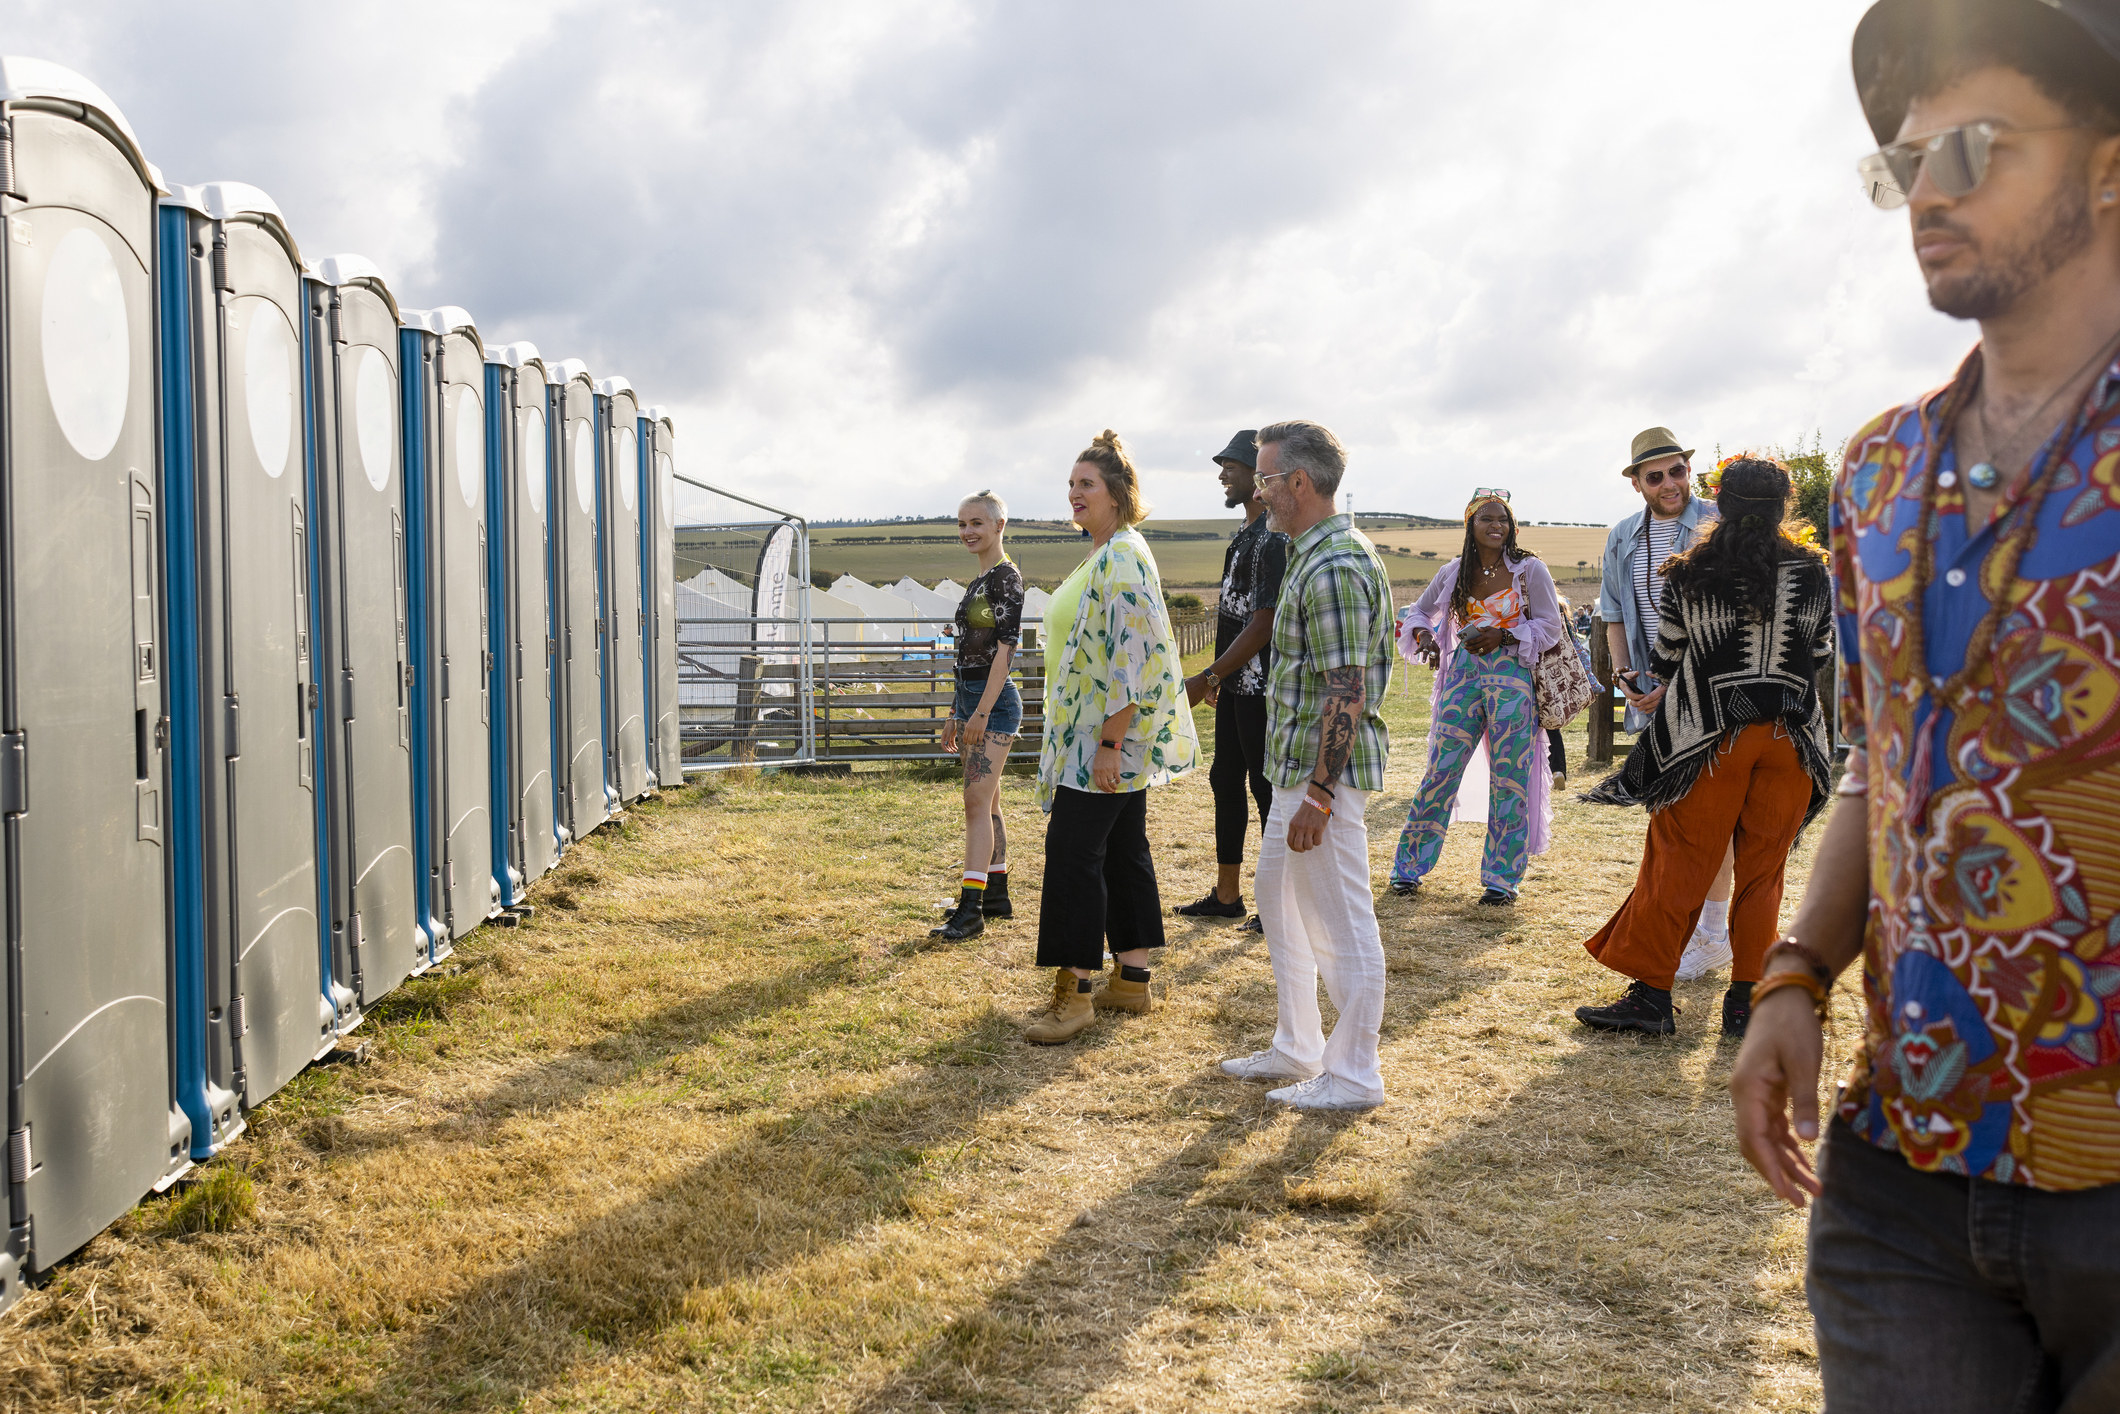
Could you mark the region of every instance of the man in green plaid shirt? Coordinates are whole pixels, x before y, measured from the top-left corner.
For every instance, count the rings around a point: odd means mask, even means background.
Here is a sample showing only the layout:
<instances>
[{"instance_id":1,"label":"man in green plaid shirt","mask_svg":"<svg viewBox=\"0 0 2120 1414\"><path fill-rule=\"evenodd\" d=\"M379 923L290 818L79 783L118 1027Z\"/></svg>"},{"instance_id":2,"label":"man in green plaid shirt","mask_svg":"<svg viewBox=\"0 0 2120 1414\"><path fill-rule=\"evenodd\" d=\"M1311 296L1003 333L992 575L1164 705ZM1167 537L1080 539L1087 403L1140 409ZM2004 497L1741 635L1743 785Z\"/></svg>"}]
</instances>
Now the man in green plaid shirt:
<instances>
[{"instance_id":1,"label":"man in green plaid shirt","mask_svg":"<svg viewBox=\"0 0 2120 1414\"><path fill-rule=\"evenodd\" d=\"M1345 468L1345 450L1330 431L1315 423L1290 420L1260 430L1256 483L1273 527L1291 538L1272 644L1273 660L1267 687L1267 773L1276 789L1261 851L1255 887L1277 985L1277 1029L1271 1049L1221 1063L1228 1075L1288 1082L1267 1098L1302 1109L1349 1110L1374 1108L1384 1097L1377 1055L1385 972L1371 885L1365 811L1368 794L1382 786L1390 741L1378 709L1389 683L1395 626L1388 576L1372 546L1333 505ZM1322 1032L1316 988L1321 977L1339 1015L1329 1039Z\"/></svg>"}]
</instances>

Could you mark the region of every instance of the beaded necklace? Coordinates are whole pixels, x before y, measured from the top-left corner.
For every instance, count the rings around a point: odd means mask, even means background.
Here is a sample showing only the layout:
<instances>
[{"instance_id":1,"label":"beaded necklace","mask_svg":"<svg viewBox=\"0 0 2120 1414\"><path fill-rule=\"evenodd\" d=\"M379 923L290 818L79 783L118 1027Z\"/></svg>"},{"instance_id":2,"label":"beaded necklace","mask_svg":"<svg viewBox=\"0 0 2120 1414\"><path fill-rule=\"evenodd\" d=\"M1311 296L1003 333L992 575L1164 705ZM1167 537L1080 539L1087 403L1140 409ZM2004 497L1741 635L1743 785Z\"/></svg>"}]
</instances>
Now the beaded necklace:
<instances>
[{"instance_id":1,"label":"beaded necklace","mask_svg":"<svg viewBox=\"0 0 2120 1414\"><path fill-rule=\"evenodd\" d=\"M1958 711L1969 695L1970 683L1978 671L1991 671L1990 648L2003 620L2015 608L2011 596L2024 554L2035 540L2037 516L2054 479L2049 474L2055 454L2073 446L2100 405L2099 394L2109 372L2095 380L2062 436L2048 438L2018 479L2024 493L2015 504L2007 507L1996 524L1996 548L1989 553L1998 573L1991 580L1997 590L1974 631L1958 669L1947 677L1936 677L1928 671L1925 636L1926 594L1933 580L1939 472L1935 469L1944 449L1952 443L1959 419L1979 385L1981 351L1975 350L1939 413L1935 436L1925 450L1921 516L1913 555L1911 591L1900 612L1906 628L1909 657L1938 707ZM1909 774L1908 812L1915 821L1925 826L1930 789L1934 716L1919 731ZM2120 338L2101 351L2109 360Z\"/></svg>"}]
</instances>

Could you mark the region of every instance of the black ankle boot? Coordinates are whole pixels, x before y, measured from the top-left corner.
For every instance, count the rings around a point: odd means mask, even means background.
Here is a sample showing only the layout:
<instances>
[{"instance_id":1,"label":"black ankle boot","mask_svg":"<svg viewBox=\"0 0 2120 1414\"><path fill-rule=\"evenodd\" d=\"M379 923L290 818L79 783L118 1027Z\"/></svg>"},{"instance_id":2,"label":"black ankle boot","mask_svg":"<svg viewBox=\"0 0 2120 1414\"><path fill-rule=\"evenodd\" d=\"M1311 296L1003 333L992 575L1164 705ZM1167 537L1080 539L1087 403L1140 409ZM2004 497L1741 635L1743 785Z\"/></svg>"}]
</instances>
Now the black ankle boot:
<instances>
[{"instance_id":1,"label":"black ankle boot","mask_svg":"<svg viewBox=\"0 0 2120 1414\"><path fill-rule=\"evenodd\" d=\"M981 908L981 890L964 889L961 893L957 906L943 924L931 930L930 937L952 942L965 940L981 935L985 929Z\"/></svg>"},{"instance_id":2,"label":"black ankle boot","mask_svg":"<svg viewBox=\"0 0 2120 1414\"><path fill-rule=\"evenodd\" d=\"M1004 872L989 876L981 908L984 918L1011 918L1014 912L1008 891L1008 874Z\"/></svg>"}]
</instances>

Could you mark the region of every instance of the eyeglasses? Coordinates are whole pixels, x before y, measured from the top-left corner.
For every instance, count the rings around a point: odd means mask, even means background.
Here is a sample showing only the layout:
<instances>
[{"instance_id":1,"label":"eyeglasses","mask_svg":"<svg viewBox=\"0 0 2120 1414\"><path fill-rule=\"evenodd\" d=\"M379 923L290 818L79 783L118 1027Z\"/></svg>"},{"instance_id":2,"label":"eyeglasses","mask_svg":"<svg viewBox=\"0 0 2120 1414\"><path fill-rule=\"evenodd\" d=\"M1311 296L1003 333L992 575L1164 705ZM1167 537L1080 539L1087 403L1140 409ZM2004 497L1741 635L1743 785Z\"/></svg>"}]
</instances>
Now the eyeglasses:
<instances>
[{"instance_id":1,"label":"eyeglasses","mask_svg":"<svg viewBox=\"0 0 2120 1414\"><path fill-rule=\"evenodd\" d=\"M1483 487L1473 489L1472 496L1473 500L1492 499L1497 499L1505 503L1511 501L1511 494L1506 488Z\"/></svg>"},{"instance_id":2,"label":"eyeglasses","mask_svg":"<svg viewBox=\"0 0 2120 1414\"><path fill-rule=\"evenodd\" d=\"M1936 188L1948 198L1961 198L1976 189L1988 173L1994 141L2005 134L2024 135L2075 130L2080 124L2028 129L2010 129L1987 119L1890 144L1857 161L1858 173L1874 206L1887 211L1904 205L1924 167Z\"/></svg>"},{"instance_id":3,"label":"eyeglasses","mask_svg":"<svg viewBox=\"0 0 2120 1414\"><path fill-rule=\"evenodd\" d=\"M1292 475L1302 468L1295 468L1288 471L1255 476L1255 482L1260 484Z\"/></svg>"},{"instance_id":4,"label":"eyeglasses","mask_svg":"<svg viewBox=\"0 0 2120 1414\"><path fill-rule=\"evenodd\" d=\"M1660 486L1667 477L1674 481L1685 480L1690 474L1690 466L1684 461L1669 469L1636 473L1642 485L1652 489Z\"/></svg>"}]
</instances>

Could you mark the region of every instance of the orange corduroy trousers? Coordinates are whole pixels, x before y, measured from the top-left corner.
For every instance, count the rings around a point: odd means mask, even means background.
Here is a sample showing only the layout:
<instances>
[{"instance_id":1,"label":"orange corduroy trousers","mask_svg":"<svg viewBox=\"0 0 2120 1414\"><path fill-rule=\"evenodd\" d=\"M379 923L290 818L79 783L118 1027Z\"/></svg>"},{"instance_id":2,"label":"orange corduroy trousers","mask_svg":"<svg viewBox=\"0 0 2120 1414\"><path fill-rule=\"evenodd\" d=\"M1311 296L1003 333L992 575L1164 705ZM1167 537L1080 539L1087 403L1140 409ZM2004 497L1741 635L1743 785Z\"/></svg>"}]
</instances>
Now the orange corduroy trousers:
<instances>
[{"instance_id":1,"label":"orange corduroy trousers","mask_svg":"<svg viewBox=\"0 0 2120 1414\"><path fill-rule=\"evenodd\" d=\"M1618 911L1584 946L1605 966L1654 987L1668 990L1728 845L1735 846L1734 888L1729 915L1733 981L1759 981L1765 954L1778 934L1787 858L1809 808L1813 786L1783 725L1757 722L1742 729L1709 763L1686 796L1652 816L1636 885Z\"/></svg>"}]
</instances>

